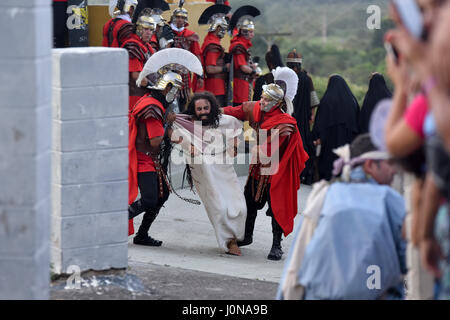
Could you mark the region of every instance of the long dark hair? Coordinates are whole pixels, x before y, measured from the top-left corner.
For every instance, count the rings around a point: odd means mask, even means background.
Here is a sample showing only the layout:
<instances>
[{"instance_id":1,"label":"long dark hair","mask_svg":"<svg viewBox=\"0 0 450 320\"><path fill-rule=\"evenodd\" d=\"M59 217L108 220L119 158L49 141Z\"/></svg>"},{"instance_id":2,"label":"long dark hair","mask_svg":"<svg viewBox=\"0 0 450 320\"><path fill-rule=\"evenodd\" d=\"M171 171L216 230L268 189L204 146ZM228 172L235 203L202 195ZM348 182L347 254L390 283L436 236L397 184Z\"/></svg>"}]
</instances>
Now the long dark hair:
<instances>
[{"instance_id":1,"label":"long dark hair","mask_svg":"<svg viewBox=\"0 0 450 320\"><path fill-rule=\"evenodd\" d=\"M208 100L211 106L211 111L208 117L208 125L214 128L218 128L221 115L219 108L219 105L214 95L207 91L199 92L194 94L187 107L187 110L183 113L190 115L194 117L196 116L195 109L195 105L196 101L203 99Z\"/></svg>"}]
</instances>

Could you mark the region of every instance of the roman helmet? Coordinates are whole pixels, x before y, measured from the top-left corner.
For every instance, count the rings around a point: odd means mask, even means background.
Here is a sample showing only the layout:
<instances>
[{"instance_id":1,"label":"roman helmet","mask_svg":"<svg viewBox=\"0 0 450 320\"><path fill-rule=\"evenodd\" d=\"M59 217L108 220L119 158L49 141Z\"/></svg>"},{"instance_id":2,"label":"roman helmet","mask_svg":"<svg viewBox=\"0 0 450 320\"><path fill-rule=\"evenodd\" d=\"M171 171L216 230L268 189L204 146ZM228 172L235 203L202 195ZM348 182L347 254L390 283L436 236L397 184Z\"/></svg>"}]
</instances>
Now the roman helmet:
<instances>
[{"instance_id":1,"label":"roman helmet","mask_svg":"<svg viewBox=\"0 0 450 320\"><path fill-rule=\"evenodd\" d=\"M272 71L274 78L275 83L263 86L262 96L271 101L264 109L263 112L268 112L272 110L275 106L279 106L283 112L288 114L292 114L293 110L293 106L292 102L297 92L298 81L298 77L296 73L291 69L286 67L278 67Z\"/></svg>"},{"instance_id":2,"label":"roman helmet","mask_svg":"<svg viewBox=\"0 0 450 320\"><path fill-rule=\"evenodd\" d=\"M174 19L177 17L181 17L185 20L185 24L189 23L188 22L188 12L183 6L185 2L185 0L180 0L179 3L178 8L174 10L171 18L171 22L174 22Z\"/></svg>"},{"instance_id":3,"label":"roman helmet","mask_svg":"<svg viewBox=\"0 0 450 320\"><path fill-rule=\"evenodd\" d=\"M136 23L139 16L143 10L148 8L151 9L153 18L157 24L161 18L160 15L161 17L162 12L170 10L168 3L163 0L140 0L135 11L134 17L133 19L133 23ZM158 20L158 17L155 16L160 16Z\"/></svg>"},{"instance_id":4,"label":"roman helmet","mask_svg":"<svg viewBox=\"0 0 450 320\"><path fill-rule=\"evenodd\" d=\"M167 48L152 55L147 61L136 82L137 86L140 86L140 84L144 78L150 75L155 75L156 79L155 84L148 87L150 89L164 91L170 85L172 86L166 96L166 101L172 104L183 84L183 80L182 75L191 72L195 73L202 77L203 73L203 68L199 59L192 53L186 50L178 48Z\"/></svg>"},{"instance_id":5,"label":"roman helmet","mask_svg":"<svg viewBox=\"0 0 450 320\"><path fill-rule=\"evenodd\" d=\"M114 18L122 14L129 14L131 19L132 18L133 18L134 13L138 5L138 1L136 0L110 0L109 5L109 11L110 15Z\"/></svg>"},{"instance_id":6,"label":"roman helmet","mask_svg":"<svg viewBox=\"0 0 450 320\"><path fill-rule=\"evenodd\" d=\"M136 35L138 35L141 39L142 37L142 32L144 28L147 28L153 30L151 31L155 31L156 27L156 23L153 18L151 13L152 13L151 9L149 8L145 8L139 16L136 23Z\"/></svg>"},{"instance_id":7,"label":"roman helmet","mask_svg":"<svg viewBox=\"0 0 450 320\"><path fill-rule=\"evenodd\" d=\"M231 9L231 7L224 5L220 4L216 4L209 7L203 12L198 21L198 24L201 25L209 24L208 32L215 32L219 26L222 29L218 35L222 39L228 30L229 25L227 19L224 17L228 14Z\"/></svg>"},{"instance_id":8,"label":"roman helmet","mask_svg":"<svg viewBox=\"0 0 450 320\"><path fill-rule=\"evenodd\" d=\"M255 30L254 18L260 15L261 13L256 7L248 5L241 7L234 12L230 22L230 26L229 30L232 35L234 28L237 28L239 32L245 36L247 32L251 30Z\"/></svg>"}]
</instances>

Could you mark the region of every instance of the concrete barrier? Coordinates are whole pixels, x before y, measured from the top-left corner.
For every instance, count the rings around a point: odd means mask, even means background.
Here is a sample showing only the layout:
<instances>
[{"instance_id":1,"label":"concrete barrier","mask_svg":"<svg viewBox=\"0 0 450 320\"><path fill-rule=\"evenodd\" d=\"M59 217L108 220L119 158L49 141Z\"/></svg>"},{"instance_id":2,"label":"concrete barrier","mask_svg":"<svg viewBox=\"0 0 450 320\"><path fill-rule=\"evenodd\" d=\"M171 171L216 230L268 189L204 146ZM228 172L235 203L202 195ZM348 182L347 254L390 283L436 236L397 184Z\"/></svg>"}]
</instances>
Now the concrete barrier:
<instances>
[{"instance_id":1,"label":"concrete barrier","mask_svg":"<svg viewBox=\"0 0 450 320\"><path fill-rule=\"evenodd\" d=\"M67 273L68 268L73 265L78 266L80 271L92 269L97 270L127 267L127 226L128 174L128 53L123 49L97 48L53 49L53 130L52 153L53 170L52 181L53 208L52 227L52 257L53 273Z\"/></svg>"},{"instance_id":2,"label":"concrete barrier","mask_svg":"<svg viewBox=\"0 0 450 320\"><path fill-rule=\"evenodd\" d=\"M0 5L0 37L3 43L0 53L0 178L0 299L49 299L50 233L50 178L51 158L50 154L51 144L51 0L1 0Z\"/></svg>"}]
</instances>

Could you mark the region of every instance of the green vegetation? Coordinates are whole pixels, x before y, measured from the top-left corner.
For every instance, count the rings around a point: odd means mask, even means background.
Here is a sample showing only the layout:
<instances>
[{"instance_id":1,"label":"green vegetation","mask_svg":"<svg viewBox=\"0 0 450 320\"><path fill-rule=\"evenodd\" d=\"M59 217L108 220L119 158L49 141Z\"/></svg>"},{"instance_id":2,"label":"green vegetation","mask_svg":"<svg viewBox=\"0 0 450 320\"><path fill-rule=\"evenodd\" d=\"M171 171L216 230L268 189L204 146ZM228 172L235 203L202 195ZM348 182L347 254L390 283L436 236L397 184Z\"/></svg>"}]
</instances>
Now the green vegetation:
<instances>
[{"instance_id":1,"label":"green vegetation","mask_svg":"<svg viewBox=\"0 0 450 320\"><path fill-rule=\"evenodd\" d=\"M251 0L231 0L232 7L237 8L242 5L250 4L256 6L262 11L262 15L256 19L256 36L254 40L253 54L261 57L261 66L265 66L264 57L268 48L267 39L278 45L284 60L290 50L295 48L303 57L303 66L313 77L316 89L321 97L326 88L329 76L336 73L344 76L361 105L368 85L368 79L372 72L378 72L385 75L386 70L385 61L385 50L383 44L384 33L394 25L388 18L388 0ZM367 21L371 14L367 13L367 8L371 5L378 5L381 10L381 29L370 30L367 26ZM261 34L290 32L291 36L268 37L264 36L265 41Z\"/></svg>"}]
</instances>

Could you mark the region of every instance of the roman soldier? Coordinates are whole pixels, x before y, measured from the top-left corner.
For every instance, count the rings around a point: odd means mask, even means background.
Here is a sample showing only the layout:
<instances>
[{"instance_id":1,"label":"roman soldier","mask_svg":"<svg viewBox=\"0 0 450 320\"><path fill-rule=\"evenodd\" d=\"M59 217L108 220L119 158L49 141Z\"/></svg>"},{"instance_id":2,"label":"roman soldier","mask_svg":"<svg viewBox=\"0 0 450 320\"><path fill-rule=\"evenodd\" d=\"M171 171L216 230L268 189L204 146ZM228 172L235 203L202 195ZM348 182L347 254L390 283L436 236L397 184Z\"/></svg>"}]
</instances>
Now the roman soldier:
<instances>
[{"instance_id":1,"label":"roman soldier","mask_svg":"<svg viewBox=\"0 0 450 320\"><path fill-rule=\"evenodd\" d=\"M154 51L156 52L167 47L170 47L170 43L173 42L173 33L171 30L170 26L167 25L165 20L162 16L162 12L170 10L170 8L167 2L163 0L140 0L138 6L137 5L136 14L146 8L151 8L151 15L156 25L156 29L150 41L150 43ZM133 21L135 24L137 17L135 13Z\"/></svg>"},{"instance_id":2,"label":"roman soldier","mask_svg":"<svg viewBox=\"0 0 450 320\"><path fill-rule=\"evenodd\" d=\"M205 77L205 84L204 89L214 94L221 108L225 106L226 92L226 83L230 65L225 63L225 50L221 44L221 40L225 35L228 29L228 23L224 16L232 9L228 6L222 5L214 5L209 7L203 12L198 21L199 25L205 24L209 24L208 33L204 40L202 48L202 55Z\"/></svg>"},{"instance_id":3,"label":"roman soldier","mask_svg":"<svg viewBox=\"0 0 450 320\"><path fill-rule=\"evenodd\" d=\"M118 48L122 47L123 43L130 37L133 31L133 27L132 20L135 10L138 4L138 0L110 0L109 11L112 18L104 25L103 30L103 37L102 46L107 47L114 47Z\"/></svg>"},{"instance_id":4,"label":"roman soldier","mask_svg":"<svg viewBox=\"0 0 450 320\"><path fill-rule=\"evenodd\" d=\"M302 173L301 182L310 185L314 182L314 165L316 157L316 148L314 145L313 136L310 129L313 122L315 111L319 105L320 101L314 87L312 79L302 67L303 58L295 49L287 55L287 66L296 72L299 78L298 89L297 94L293 102L294 108L294 113L293 115L296 119L305 150L309 154L309 159L306 163L306 166Z\"/></svg>"},{"instance_id":5,"label":"roman soldier","mask_svg":"<svg viewBox=\"0 0 450 320\"><path fill-rule=\"evenodd\" d=\"M201 62L201 51L199 43L199 37L197 33L188 29L188 11L183 7L185 0L180 0L178 8L174 10L170 21L170 25L174 33L174 42L172 47L184 49L194 54ZM193 82L191 85L191 79L189 74L184 76L183 83L184 83L179 102L180 110L184 110L185 105L190 96L191 88L194 92L203 88L203 79L200 77L193 77Z\"/></svg>"},{"instance_id":6,"label":"roman soldier","mask_svg":"<svg viewBox=\"0 0 450 320\"><path fill-rule=\"evenodd\" d=\"M145 89L140 88L136 85L136 81L139 75L148 59L154 52L154 51L150 44L150 40L155 30L156 25L151 15L151 9L144 9L137 20L132 34L129 39L125 41L122 47L128 51L129 55L129 110L131 110L135 104L145 93ZM142 85L144 87L148 85L148 80L144 77Z\"/></svg>"},{"instance_id":7,"label":"roman soldier","mask_svg":"<svg viewBox=\"0 0 450 320\"><path fill-rule=\"evenodd\" d=\"M233 74L233 105L239 105L244 102L251 101L252 88L254 80L256 77L256 70L257 66L253 64L251 57L250 48L253 46L251 41L254 36L255 24L254 26L253 18L260 15L260 11L256 8L252 6L241 6L233 15L230 22L230 33L232 34L235 27L237 27L238 31L237 35L232 38L229 51L232 56Z\"/></svg>"},{"instance_id":8,"label":"roman soldier","mask_svg":"<svg viewBox=\"0 0 450 320\"><path fill-rule=\"evenodd\" d=\"M239 106L235 107L230 106L223 109L225 114L231 115L243 121L249 121L251 126L256 132L257 145L255 146L247 182L244 193L247 205L247 215L245 229L245 237L243 241L238 242L238 246L245 246L252 243L254 226L258 210L262 209L267 202L269 208L266 214L272 218L272 225L273 241L271 250L267 258L271 260L281 260L283 252L281 247L282 233L286 236L293 231L294 219L298 212L297 201L297 193L300 186L300 175L305 166L308 156L304 150L296 120L291 116L292 110L292 101L297 91L298 78L295 72L285 67L279 67L273 71L274 75L274 84L264 85L261 100L257 102L246 102ZM264 132L268 135L260 134Z\"/></svg>"},{"instance_id":9,"label":"roman soldier","mask_svg":"<svg viewBox=\"0 0 450 320\"><path fill-rule=\"evenodd\" d=\"M170 104L174 102L182 87L182 74L190 71L202 75L203 71L200 61L191 53L177 48L170 48L157 52L148 59L136 82L139 88L142 84L144 79L151 74L157 74L158 77L154 85L146 87L147 92L134 106L129 115L129 206L128 211L130 220L144 212L143 219L137 234L133 240L134 244L149 246L161 246L162 242L155 239L148 235L149 228L157 216L162 206L168 198L171 189L167 176L167 153L170 153L170 139L172 132L171 127L166 125L174 121L174 117L168 111ZM136 199L140 190L140 199Z\"/></svg>"}]
</instances>

